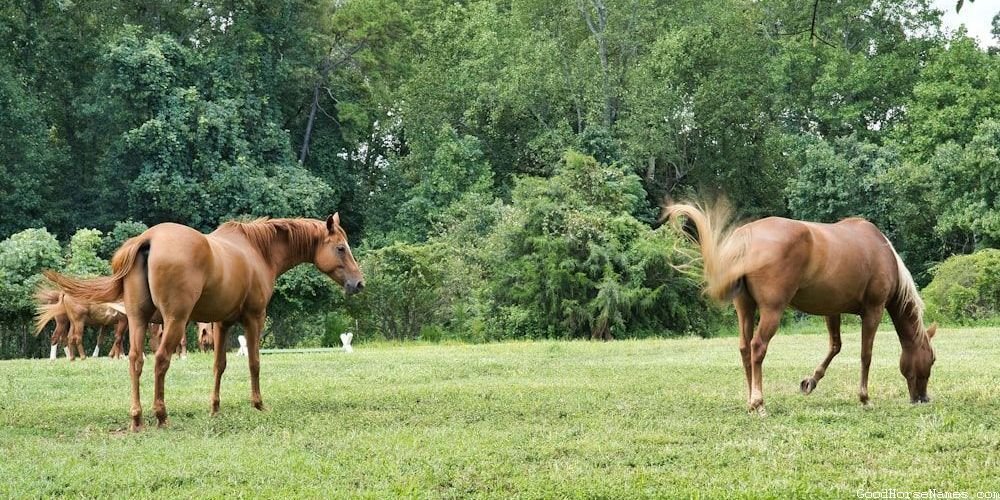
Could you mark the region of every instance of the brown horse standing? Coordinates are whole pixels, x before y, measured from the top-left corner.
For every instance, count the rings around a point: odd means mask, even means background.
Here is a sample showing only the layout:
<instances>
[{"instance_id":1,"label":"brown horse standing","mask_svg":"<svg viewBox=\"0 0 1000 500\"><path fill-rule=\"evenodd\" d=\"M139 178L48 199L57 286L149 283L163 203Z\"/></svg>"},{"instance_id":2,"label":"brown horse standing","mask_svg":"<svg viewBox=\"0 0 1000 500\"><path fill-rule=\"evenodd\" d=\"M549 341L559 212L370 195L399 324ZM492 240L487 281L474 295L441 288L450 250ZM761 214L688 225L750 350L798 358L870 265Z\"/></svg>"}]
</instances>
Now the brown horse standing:
<instances>
[{"instance_id":1,"label":"brown horse standing","mask_svg":"<svg viewBox=\"0 0 1000 500\"><path fill-rule=\"evenodd\" d=\"M830 338L830 351L811 376L801 381L802 393L810 394L840 349L840 314L847 313L860 315L862 322L861 373L859 395L862 404L869 405L868 378L874 337L884 311L889 312L902 347L900 369L906 380L912 402L928 402L927 384L935 357L931 342L937 325L925 329L922 321L923 305L911 276L889 241L874 225L862 219L846 219L835 224L824 224L770 217L728 231L729 214L724 206L705 212L691 205L677 204L666 207L667 214L676 222L679 216L687 217L696 227L703 261L707 295L717 300L731 299L736 308L740 332L739 344L749 390L748 410L764 413L762 366L770 340L776 332L784 309L789 306L809 314L825 316ZM759 310L760 318L754 331L755 315Z\"/></svg>"},{"instance_id":2,"label":"brown horse standing","mask_svg":"<svg viewBox=\"0 0 1000 500\"><path fill-rule=\"evenodd\" d=\"M211 412L218 412L220 380L226 365L225 339L228 328L238 321L243 325L248 342L252 406L263 409L259 386L259 341L273 287L278 276L300 263L310 262L352 294L363 289L363 276L352 254L337 213L325 221L310 219L261 219L250 223L227 222L207 236L189 227L171 223L160 224L125 242L112 259L113 276L87 280L73 279L48 270L45 274L66 291L97 301L115 300L123 296L128 316L131 344L129 357L132 383L131 427L139 431L143 425L139 386L143 363L142 348L146 327L155 312L162 314L165 334L155 356L154 412L161 427L168 421L164 399L164 382L172 353L179 342L188 321L221 322L221 328L215 329L215 381L211 399Z\"/></svg>"},{"instance_id":3,"label":"brown horse standing","mask_svg":"<svg viewBox=\"0 0 1000 500\"><path fill-rule=\"evenodd\" d=\"M55 348L65 334L67 338L67 354L71 362L74 358L73 349L75 345L81 359L86 359L83 346L83 334L85 326L97 326L99 330L94 356L99 355L99 347L102 342L105 328L113 325L115 329L115 337L112 349L108 357L115 358L122 356L122 336L128 325L126 315L116 308L120 305L109 303L96 303L54 290L41 289L35 295L39 303L36 309L36 336L51 321L55 321L56 327L53 333L51 358L55 358Z\"/></svg>"}]
</instances>

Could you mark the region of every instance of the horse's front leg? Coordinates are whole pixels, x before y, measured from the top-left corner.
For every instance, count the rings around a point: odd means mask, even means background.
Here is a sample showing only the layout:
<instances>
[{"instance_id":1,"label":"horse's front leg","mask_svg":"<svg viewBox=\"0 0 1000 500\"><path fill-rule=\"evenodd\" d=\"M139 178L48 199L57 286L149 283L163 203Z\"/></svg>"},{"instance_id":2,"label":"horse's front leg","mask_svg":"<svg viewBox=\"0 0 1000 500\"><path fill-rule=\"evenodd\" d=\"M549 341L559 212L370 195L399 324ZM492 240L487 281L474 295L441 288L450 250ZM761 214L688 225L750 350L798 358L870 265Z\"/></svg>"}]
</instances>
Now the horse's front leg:
<instances>
[{"instance_id":1,"label":"horse's front leg","mask_svg":"<svg viewBox=\"0 0 1000 500\"><path fill-rule=\"evenodd\" d=\"M861 375L859 393L859 400L865 407L869 406L868 382L869 370L871 362L874 338L879 324L882 317L884 308L880 306L862 313L862 338L861 361Z\"/></svg>"},{"instance_id":2,"label":"horse's front leg","mask_svg":"<svg viewBox=\"0 0 1000 500\"><path fill-rule=\"evenodd\" d=\"M226 357L226 338L229 326L219 322L212 325L212 331L214 343L214 386L211 397L211 414L214 415L218 413L220 404L220 393L221 379L226 367L227 362Z\"/></svg>"},{"instance_id":3,"label":"horse's front leg","mask_svg":"<svg viewBox=\"0 0 1000 500\"><path fill-rule=\"evenodd\" d=\"M842 346L841 339L841 319L840 314L826 317L826 323L829 335L829 350L827 356L815 370L812 376L805 379L800 383L800 389L805 394L810 394L815 388L818 382L823 378L828 367L834 358L840 351Z\"/></svg>"},{"instance_id":4,"label":"horse's front leg","mask_svg":"<svg viewBox=\"0 0 1000 500\"><path fill-rule=\"evenodd\" d=\"M251 380L251 403L253 407L259 410L263 410L262 398L260 393L259 382L260 354L260 338L265 316L260 315L245 318L243 322L247 343L249 368Z\"/></svg>"}]
</instances>

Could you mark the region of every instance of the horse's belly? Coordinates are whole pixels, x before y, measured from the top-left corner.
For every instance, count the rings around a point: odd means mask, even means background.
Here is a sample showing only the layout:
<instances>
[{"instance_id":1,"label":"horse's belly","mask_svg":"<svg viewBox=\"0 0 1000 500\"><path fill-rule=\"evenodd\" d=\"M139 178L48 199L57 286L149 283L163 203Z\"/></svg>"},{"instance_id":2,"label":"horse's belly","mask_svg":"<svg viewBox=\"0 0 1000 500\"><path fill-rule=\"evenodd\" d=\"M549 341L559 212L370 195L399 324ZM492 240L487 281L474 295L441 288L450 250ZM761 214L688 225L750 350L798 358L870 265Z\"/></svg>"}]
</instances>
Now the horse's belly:
<instances>
[{"instance_id":1,"label":"horse's belly","mask_svg":"<svg viewBox=\"0 0 1000 500\"><path fill-rule=\"evenodd\" d=\"M191 311L190 320L198 322L237 321L246 308L245 293L227 293L223 291L211 290L205 290Z\"/></svg>"},{"instance_id":2,"label":"horse's belly","mask_svg":"<svg viewBox=\"0 0 1000 500\"><path fill-rule=\"evenodd\" d=\"M846 294L842 291L814 288L799 291L792 299L790 305L798 310L809 314L826 316L845 313L854 314L860 313L861 301L852 294Z\"/></svg>"}]
</instances>

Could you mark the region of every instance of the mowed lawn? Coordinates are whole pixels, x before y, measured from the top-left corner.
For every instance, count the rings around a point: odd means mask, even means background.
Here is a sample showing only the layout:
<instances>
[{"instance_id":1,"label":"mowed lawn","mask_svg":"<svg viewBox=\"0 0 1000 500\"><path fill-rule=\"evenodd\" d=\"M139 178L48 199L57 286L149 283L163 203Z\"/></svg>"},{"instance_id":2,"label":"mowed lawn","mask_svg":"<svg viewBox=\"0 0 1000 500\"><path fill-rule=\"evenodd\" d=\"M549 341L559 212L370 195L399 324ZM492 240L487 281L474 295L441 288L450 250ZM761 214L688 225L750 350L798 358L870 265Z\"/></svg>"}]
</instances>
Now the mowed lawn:
<instances>
[{"instance_id":1,"label":"mowed lawn","mask_svg":"<svg viewBox=\"0 0 1000 500\"><path fill-rule=\"evenodd\" d=\"M185 497L196 496L297 497L390 496L447 497L653 497L672 496L853 497L862 491L1000 491L1000 329L944 329L935 340L938 358L930 384L931 404L911 406L897 363L900 348L893 332L885 329L877 336L871 381L872 409L861 409L856 397L859 374L859 336L854 326L844 336L845 348L811 396L798 394L799 381L813 370L828 349L826 335L777 335L765 363L766 419L745 412L745 386L735 338L591 342L518 342L483 345L359 345L354 353L268 354L262 360L262 389L267 412L254 411L248 404L248 371L245 360L232 354L223 387L221 416L208 416L212 356L196 354L172 364L166 388L171 427L156 430L151 410L153 361L148 360L142 381L147 430L139 435L125 432L129 400L127 364L102 358L77 362L38 360L0 362L0 497L47 496Z\"/></svg>"}]
</instances>

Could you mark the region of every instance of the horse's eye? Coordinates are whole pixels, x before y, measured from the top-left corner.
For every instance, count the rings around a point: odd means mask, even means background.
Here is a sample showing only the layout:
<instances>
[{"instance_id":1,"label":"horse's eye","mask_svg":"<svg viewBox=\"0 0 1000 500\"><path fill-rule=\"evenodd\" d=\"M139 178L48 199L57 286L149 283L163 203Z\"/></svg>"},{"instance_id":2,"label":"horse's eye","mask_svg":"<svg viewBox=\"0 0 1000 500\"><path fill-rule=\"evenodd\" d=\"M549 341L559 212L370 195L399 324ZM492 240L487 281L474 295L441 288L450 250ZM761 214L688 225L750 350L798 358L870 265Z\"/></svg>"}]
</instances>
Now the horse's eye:
<instances>
[{"instance_id":1,"label":"horse's eye","mask_svg":"<svg viewBox=\"0 0 1000 500\"><path fill-rule=\"evenodd\" d=\"M337 251L341 253L343 253L346 251L346 247L343 245L341 245L337 247Z\"/></svg>"}]
</instances>

